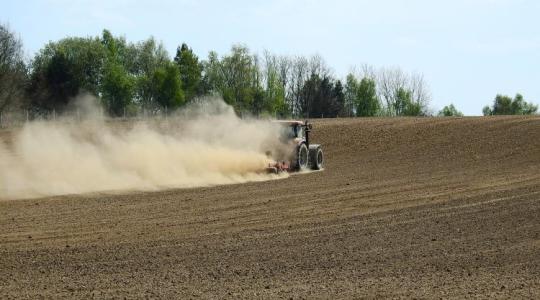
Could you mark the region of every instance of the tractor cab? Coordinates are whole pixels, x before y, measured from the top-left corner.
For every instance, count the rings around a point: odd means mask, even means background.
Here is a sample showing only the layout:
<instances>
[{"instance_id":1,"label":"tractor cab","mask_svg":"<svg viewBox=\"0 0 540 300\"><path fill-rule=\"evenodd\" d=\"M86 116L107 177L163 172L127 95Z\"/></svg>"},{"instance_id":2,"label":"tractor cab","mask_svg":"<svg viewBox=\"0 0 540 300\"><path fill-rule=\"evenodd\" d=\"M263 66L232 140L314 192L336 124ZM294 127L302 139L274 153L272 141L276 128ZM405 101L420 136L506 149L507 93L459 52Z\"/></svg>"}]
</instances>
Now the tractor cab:
<instances>
[{"instance_id":1,"label":"tractor cab","mask_svg":"<svg viewBox=\"0 0 540 300\"><path fill-rule=\"evenodd\" d=\"M309 133L312 127L312 125L307 122L299 121L276 121L274 122L282 125L282 126L280 139L284 142L294 141L298 144L303 143L307 143L309 147Z\"/></svg>"}]
</instances>

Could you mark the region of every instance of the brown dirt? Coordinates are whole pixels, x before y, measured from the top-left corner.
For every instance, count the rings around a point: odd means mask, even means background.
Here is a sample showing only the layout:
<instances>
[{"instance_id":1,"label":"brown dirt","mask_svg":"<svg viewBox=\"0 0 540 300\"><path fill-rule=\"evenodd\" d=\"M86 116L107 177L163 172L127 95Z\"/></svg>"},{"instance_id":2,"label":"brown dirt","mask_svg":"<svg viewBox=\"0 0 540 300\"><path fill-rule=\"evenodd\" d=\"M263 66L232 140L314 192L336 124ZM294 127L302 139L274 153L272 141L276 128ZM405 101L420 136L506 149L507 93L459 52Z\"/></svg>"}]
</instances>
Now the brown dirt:
<instances>
[{"instance_id":1,"label":"brown dirt","mask_svg":"<svg viewBox=\"0 0 540 300\"><path fill-rule=\"evenodd\" d=\"M494 117L490 118L348 119L316 121L314 139L324 145L327 162L325 171L298 175L279 181L146 193L98 194L0 202L0 298L92 298L157 298L376 298L387 297L410 298L540 298L540 117Z\"/></svg>"}]
</instances>

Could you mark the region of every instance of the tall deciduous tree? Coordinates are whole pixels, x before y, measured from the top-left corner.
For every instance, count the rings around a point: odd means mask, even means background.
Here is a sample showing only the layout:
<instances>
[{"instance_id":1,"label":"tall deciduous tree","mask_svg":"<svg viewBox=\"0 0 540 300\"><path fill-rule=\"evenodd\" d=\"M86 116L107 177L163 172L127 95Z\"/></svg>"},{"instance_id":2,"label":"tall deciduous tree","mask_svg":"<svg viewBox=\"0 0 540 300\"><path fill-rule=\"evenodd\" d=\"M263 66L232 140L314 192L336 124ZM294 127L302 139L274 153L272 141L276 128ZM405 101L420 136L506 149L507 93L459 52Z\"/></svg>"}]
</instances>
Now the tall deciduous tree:
<instances>
[{"instance_id":1,"label":"tall deciduous tree","mask_svg":"<svg viewBox=\"0 0 540 300\"><path fill-rule=\"evenodd\" d=\"M202 74L202 66L199 62L198 58L193 52L187 45L188 44L183 43L177 50L174 60L178 66L186 101L191 101L194 97L199 95L202 91L200 86L201 82Z\"/></svg>"},{"instance_id":2,"label":"tall deciduous tree","mask_svg":"<svg viewBox=\"0 0 540 300\"><path fill-rule=\"evenodd\" d=\"M377 77L376 81L380 98L384 101L387 115L394 115L398 116L405 115L424 115L428 114L428 105L431 98L422 75L418 74L408 74L404 72L399 68L382 68L377 73Z\"/></svg>"},{"instance_id":3,"label":"tall deciduous tree","mask_svg":"<svg viewBox=\"0 0 540 300\"><path fill-rule=\"evenodd\" d=\"M247 47L237 45L232 47L230 55L225 56L222 61L222 68L224 76L225 87L224 96L228 102L232 104L239 109L248 111L253 99L254 86L258 83L255 81L257 69L255 68L254 59Z\"/></svg>"},{"instance_id":4,"label":"tall deciduous tree","mask_svg":"<svg viewBox=\"0 0 540 300\"><path fill-rule=\"evenodd\" d=\"M134 94L134 79L128 75L123 66L117 63L111 62L106 65L103 74L103 79L101 87L103 101L108 111L111 116L120 116L124 115L131 105Z\"/></svg>"},{"instance_id":5,"label":"tall deciduous tree","mask_svg":"<svg viewBox=\"0 0 540 300\"><path fill-rule=\"evenodd\" d=\"M174 109L180 107L184 102L184 96L181 84L180 76L178 68L170 62L164 66L157 69L154 73L152 81L156 103L162 107L168 109Z\"/></svg>"},{"instance_id":6,"label":"tall deciduous tree","mask_svg":"<svg viewBox=\"0 0 540 300\"><path fill-rule=\"evenodd\" d=\"M162 43L157 43L155 39L152 37L148 39L140 42L133 46L135 50L133 69L136 79L136 97L135 101L143 108L152 110L159 109L160 105L156 99L157 90L154 85L156 81L154 81L154 74L158 69L162 69L170 63L170 60L167 52Z\"/></svg>"},{"instance_id":7,"label":"tall deciduous tree","mask_svg":"<svg viewBox=\"0 0 540 300\"><path fill-rule=\"evenodd\" d=\"M360 82L357 89L356 96L355 107L356 105L356 115L364 117L373 116L377 115L379 112L380 106L376 91L376 84L374 80L365 76Z\"/></svg>"},{"instance_id":8,"label":"tall deciduous tree","mask_svg":"<svg viewBox=\"0 0 540 300\"><path fill-rule=\"evenodd\" d=\"M404 88L399 88L396 93L396 97L394 102L394 106L393 108L397 116L422 116L422 108L421 104L413 99L413 92Z\"/></svg>"},{"instance_id":9,"label":"tall deciduous tree","mask_svg":"<svg viewBox=\"0 0 540 300\"><path fill-rule=\"evenodd\" d=\"M21 104L24 97L24 90L27 77L26 66L23 57L22 43L8 27L0 24L0 112Z\"/></svg>"},{"instance_id":10,"label":"tall deciduous tree","mask_svg":"<svg viewBox=\"0 0 540 300\"><path fill-rule=\"evenodd\" d=\"M238 112L251 111L255 110L262 105L261 80L260 70L258 66L258 60L256 56L251 55L247 46L236 45L231 48L231 53L220 59L215 52L210 52L208 59L205 63L203 83L205 89L215 94L222 96L226 103L231 104Z\"/></svg>"},{"instance_id":11,"label":"tall deciduous tree","mask_svg":"<svg viewBox=\"0 0 540 300\"><path fill-rule=\"evenodd\" d=\"M290 76L289 86L287 94L287 101L289 106L291 110L291 114L296 117L300 116L304 113L302 106L303 106L302 101L303 94L306 81L310 78L309 69L309 63L308 59L302 56L298 56L292 59L290 71Z\"/></svg>"},{"instance_id":12,"label":"tall deciduous tree","mask_svg":"<svg viewBox=\"0 0 540 300\"><path fill-rule=\"evenodd\" d=\"M131 107L135 92L135 78L127 72L125 64L126 64L125 55L126 50L124 40L115 39L108 30L104 30L102 36L101 42L106 52L106 58L101 81L100 88L102 99L110 115L115 116L125 115Z\"/></svg>"},{"instance_id":13,"label":"tall deciduous tree","mask_svg":"<svg viewBox=\"0 0 540 300\"><path fill-rule=\"evenodd\" d=\"M345 106L349 116L354 115L361 117L366 117L379 115L380 111L380 102L377 94L376 83L374 79L365 75L359 82L356 78L354 74L350 73L347 77L347 80L345 90Z\"/></svg>"},{"instance_id":14,"label":"tall deciduous tree","mask_svg":"<svg viewBox=\"0 0 540 300\"><path fill-rule=\"evenodd\" d=\"M106 59L106 53L104 48L98 38L67 38L56 42L52 42L48 44L37 54L32 63L31 86L32 99L35 106L48 109L53 109L61 110L68 104L69 100L81 92L87 92L98 96L100 82L102 78L104 62Z\"/></svg>"},{"instance_id":15,"label":"tall deciduous tree","mask_svg":"<svg viewBox=\"0 0 540 300\"><path fill-rule=\"evenodd\" d=\"M265 52L264 57L264 63L262 72L262 76L264 84L264 97L259 113L262 111L266 112L272 115L278 115L283 117L289 114L285 96L286 98L287 70L288 66L286 58L277 56L269 53L270 52Z\"/></svg>"}]
</instances>

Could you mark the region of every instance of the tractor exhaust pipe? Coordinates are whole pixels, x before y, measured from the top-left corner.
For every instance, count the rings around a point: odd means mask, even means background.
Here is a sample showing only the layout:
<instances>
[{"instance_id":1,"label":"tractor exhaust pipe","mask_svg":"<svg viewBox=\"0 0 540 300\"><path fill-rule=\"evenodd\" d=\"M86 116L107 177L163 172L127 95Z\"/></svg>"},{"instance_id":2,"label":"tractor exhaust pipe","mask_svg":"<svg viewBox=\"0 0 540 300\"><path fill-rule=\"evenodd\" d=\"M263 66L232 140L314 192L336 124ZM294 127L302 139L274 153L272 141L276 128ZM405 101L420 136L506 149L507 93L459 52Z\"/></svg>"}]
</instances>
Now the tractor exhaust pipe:
<instances>
[{"instance_id":1,"label":"tractor exhaust pipe","mask_svg":"<svg viewBox=\"0 0 540 300\"><path fill-rule=\"evenodd\" d=\"M310 124L308 120L305 120L304 125L306 141L307 146L309 147L309 135L312 128L312 124Z\"/></svg>"}]
</instances>

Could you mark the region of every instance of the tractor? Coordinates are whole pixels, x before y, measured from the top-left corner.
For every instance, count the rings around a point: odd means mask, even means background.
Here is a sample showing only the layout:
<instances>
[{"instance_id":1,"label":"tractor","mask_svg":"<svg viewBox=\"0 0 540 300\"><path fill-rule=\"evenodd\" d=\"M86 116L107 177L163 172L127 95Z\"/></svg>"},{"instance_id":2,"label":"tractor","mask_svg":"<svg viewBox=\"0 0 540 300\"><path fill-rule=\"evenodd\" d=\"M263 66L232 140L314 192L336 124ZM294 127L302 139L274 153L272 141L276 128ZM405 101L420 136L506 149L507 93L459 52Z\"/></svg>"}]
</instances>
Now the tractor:
<instances>
[{"instance_id":1,"label":"tractor","mask_svg":"<svg viewBox=\"0 0 540 300\"><path fill-rule=\"evenodd\" d=\"M324 159L322 147L318 144L312 144L310 140L310 133L312 129L312 124L307 121L273 121L281 126L281 133L280 138L282 144L287 145L287 149L285 157L275 158L276 162L269 165L267 171L272 173L289 172L309 170L321 170L323 167ZM267 152L267 155L271 156L271 152Z\"/></svg>"}]
</instances>

